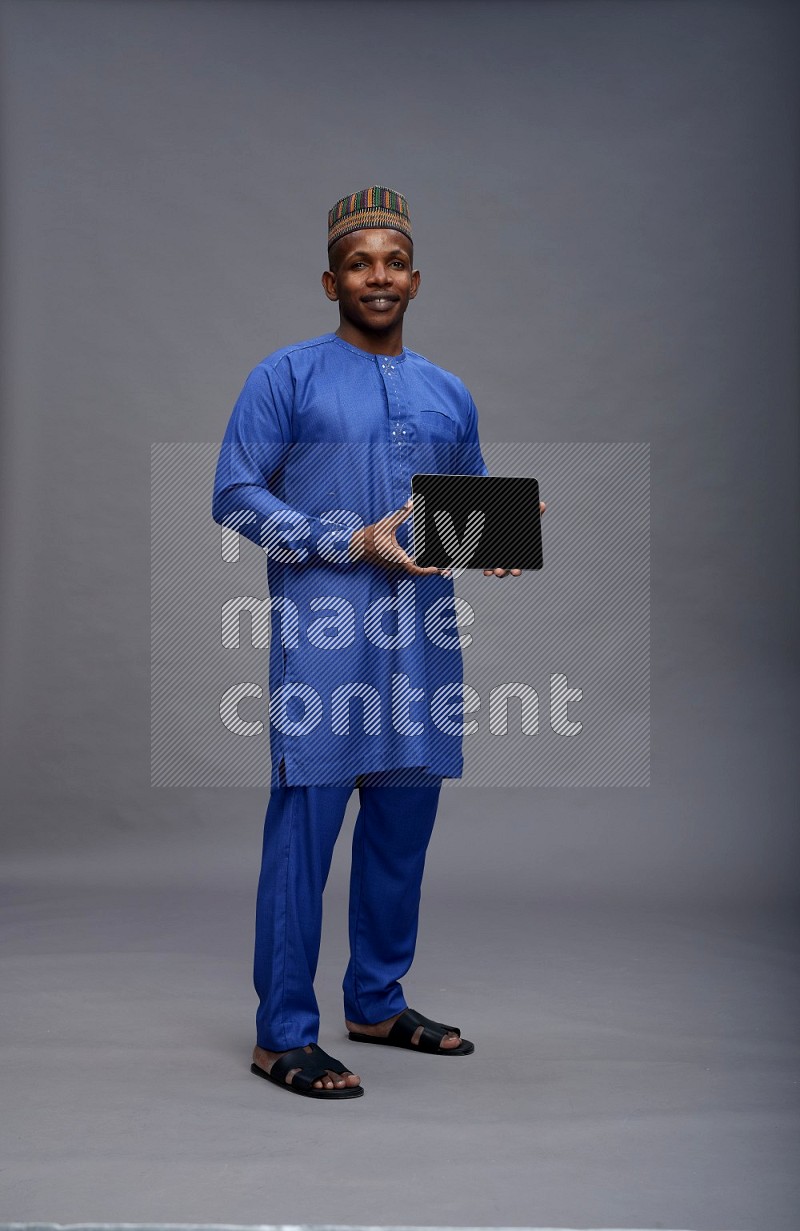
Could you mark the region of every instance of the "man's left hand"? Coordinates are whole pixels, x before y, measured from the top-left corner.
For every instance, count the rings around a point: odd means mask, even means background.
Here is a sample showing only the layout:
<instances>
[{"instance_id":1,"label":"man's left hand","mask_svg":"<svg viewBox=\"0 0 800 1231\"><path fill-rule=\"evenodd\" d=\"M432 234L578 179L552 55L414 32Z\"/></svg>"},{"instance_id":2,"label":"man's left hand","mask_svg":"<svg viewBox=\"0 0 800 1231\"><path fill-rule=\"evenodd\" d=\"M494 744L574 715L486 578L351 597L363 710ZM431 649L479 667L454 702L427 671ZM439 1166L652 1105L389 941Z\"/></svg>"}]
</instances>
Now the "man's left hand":
<instances>
[{"instance_id":1,"label":"man's left hand","mask_svg":"<svg viewBox=\"0 0 800 1231\"><path fill-rule=\"evenodd\" d=\"M484 576L488 576L505 577L506 575L519 576L523 570L519 569L504 569L499 568L495 569L483 569ZM545 502L540 502L540 516L544 514L546 507Z\"/></svg>"}]
</instances>

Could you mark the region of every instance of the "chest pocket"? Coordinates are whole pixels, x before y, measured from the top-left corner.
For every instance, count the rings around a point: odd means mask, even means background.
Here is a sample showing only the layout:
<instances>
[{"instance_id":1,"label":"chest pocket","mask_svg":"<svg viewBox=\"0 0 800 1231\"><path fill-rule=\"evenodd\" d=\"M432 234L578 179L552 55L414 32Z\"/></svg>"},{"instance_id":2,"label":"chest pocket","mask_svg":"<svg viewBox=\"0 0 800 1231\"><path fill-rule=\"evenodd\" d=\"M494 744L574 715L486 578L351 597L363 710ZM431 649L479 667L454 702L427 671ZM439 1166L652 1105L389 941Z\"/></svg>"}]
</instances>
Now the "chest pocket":
<instances>
[{"instance_id":1,"label":"chest pocket","mask_svg":"<svg viewBox=\"0 0 800 1231\"><path fill-rule=\"evenodd\" d=\"M458 437L458 421L443 411L436 409L428 408L419 411L419 432L421 441L440 441L455 442Z\"/></svg>"}]
</instances>

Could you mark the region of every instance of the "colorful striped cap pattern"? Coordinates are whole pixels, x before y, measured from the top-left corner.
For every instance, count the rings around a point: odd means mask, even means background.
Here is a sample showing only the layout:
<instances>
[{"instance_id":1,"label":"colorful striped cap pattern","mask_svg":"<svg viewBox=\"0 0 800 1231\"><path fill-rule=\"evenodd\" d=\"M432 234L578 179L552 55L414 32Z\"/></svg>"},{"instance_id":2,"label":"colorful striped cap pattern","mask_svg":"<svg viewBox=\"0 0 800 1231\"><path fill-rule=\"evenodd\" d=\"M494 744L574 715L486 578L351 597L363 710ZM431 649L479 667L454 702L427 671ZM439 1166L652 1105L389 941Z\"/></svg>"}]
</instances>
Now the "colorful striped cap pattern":
<instances>
[{"instance_id":1,"label":"colorful striped cap pattern","mask_svg":"<svg viewBox=\"0 0 800 1231\"><path fill-rule=\"evenodd\" d=\"M344 235L361 228L377 228L396 229L412 240L411 226L407 201L401 194L382 186L372 186L340 199L328 213L328 249Z\"/></svg>"}]
</instances>

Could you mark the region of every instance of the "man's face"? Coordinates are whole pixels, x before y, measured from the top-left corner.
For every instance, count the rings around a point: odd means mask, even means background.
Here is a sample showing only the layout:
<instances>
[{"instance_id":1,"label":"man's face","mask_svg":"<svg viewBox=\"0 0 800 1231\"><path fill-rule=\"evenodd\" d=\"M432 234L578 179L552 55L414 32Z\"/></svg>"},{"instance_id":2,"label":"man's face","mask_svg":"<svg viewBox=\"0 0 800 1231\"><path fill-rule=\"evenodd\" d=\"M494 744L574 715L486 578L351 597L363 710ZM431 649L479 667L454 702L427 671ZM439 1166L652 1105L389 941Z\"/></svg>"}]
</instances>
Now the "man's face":
<instances>
[{"instance_id":1,"label":"man's face","mask_svg":"<svg viewBox=\"0 0 800 1231\"><path fill-rule=\"evenodd\" d=\"M416 296L420 278L419 271L412 271L412 246L406 236L395 230L366 228L344 236L332 247L330 255L331 268L323 274L322 281L328 298L339 302L341 316L357 328L368 333L381 333L392 329L402 320L410 300Z\"/></svg>"}]
</instances>

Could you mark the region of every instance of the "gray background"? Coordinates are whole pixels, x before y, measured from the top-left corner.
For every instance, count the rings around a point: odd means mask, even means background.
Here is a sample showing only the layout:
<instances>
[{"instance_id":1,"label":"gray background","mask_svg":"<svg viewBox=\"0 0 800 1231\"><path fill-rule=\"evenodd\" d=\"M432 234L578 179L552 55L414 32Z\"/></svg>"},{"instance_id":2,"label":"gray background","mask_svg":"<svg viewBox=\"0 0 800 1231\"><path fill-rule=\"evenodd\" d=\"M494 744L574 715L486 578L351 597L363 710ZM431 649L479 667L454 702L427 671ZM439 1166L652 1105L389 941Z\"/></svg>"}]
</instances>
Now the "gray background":
<instances>
[{"instance_id":1,"label":"gray background","mask_svg":"<svg viewBox=\"0 0 800 1231\"><path fill-rule=\"evenodd\" d=\"M791 1228L797 1224L796 1142L796 691L791 619L797 588L797 15L793 5L722 3L96 3L11 0L2 6L3 333L2 570L5 1081L3 1215L11 1219L303 1221ZM652 775L649 789L446 790L428 862L419 956L406 989L417 1008L463 1026L477 1055L456 1065L343 1044L337 992L345 957L346 842L332 871L319 989L326 1047L359 1064L368 1096L341 1109L289 1098L246 1072L252 1037L251 928L265 790L151 789L149 775L149 466L152 441L218 441L247 371L273 348L336 327L320 287L326 210L340 194L379 181L409 196L423 286L407 317L406 343L464 378L480 407L482 434L495 441L650 441L652 464ZM543 492L555 520L560 493Z\"/></svg>"}]
</instances>

